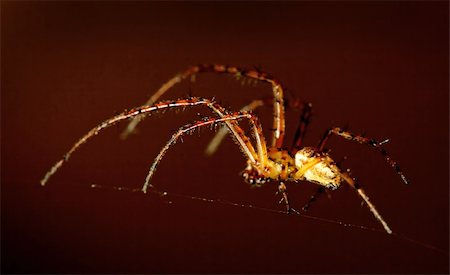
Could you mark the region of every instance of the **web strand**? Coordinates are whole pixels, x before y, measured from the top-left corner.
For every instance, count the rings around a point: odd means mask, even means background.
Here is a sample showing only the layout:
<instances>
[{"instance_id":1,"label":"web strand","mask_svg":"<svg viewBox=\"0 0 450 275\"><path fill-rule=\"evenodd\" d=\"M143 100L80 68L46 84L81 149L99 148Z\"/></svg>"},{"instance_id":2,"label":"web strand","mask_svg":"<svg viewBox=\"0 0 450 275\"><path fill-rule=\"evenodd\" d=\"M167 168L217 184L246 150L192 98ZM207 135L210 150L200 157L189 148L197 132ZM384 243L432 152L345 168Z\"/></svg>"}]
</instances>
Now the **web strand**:
<instances>
[{"instance_id":1,"label":"web strand","mask_svg":"<svg viewBox=\"0 0 450 275\"><path fill-rule=\"evenodd\" d=\"M153 187L153 188L147 190L147 194L153 194L162 197L172 197L204 202L207 203L218 204L235 207L252 209L272 213L292 216L321 222L333 224L344 227L355 228L362 230L370 231L379 233L394 237L413 244L429 249L448 256L448 252L442 249L395 232L389 234L384 230L361 225L352 224L326 218L303 214L294 209L291 213L285 211L262 207L251 205L253 204L244 204L221 199L212 199L201 197L167 192L158 190ZM112 190L136 193L142 193L142 188L135 188L112 186L108 186L96 184L92 184L91 188Z\"/></svg>"}]
</instances>

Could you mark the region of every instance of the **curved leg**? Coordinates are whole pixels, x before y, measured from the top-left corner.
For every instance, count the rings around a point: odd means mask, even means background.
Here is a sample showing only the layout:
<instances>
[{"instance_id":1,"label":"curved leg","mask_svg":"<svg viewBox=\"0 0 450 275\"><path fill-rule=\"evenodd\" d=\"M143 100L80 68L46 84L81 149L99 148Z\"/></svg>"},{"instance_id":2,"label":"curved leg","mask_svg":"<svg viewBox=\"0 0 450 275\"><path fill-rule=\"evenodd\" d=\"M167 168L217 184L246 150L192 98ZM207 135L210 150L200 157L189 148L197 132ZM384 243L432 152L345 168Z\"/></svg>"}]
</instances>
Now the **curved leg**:
<instances>
[{"instance_id":1,"label":"curved leg","mask_svg":"<svg viewBox=\"0 0 450 275\"><path fill-rule=\"evenodd\" d=\"M323 151L323 149L330 135L333 134L344 138L348 140L355 141L361 144L364 144L373 147L382 154L386 161L395 171L401 178L405 184L409 184L409 182L402 172L400 168L397 163L390 157L386 150L380 146L388 141L387 140L380 142L374 141L376 140L366 138L362 136L358 135L345 131L341 128L335 127L336 128L331 128L325 132L325 133L317 148L319 151Z\"/></svg>"},{"instance_id":2,"label":"curved leg","mask_svg":"<svg viewBox=\"0 0 450 275\"><path fill-rule=\"evenodd\" d=\"M206 118L191 124L186 125L180 128L171 138L161 150L153 162L145 181L142 191L146 194L148 187L152 185L150 185L151 178L152 178L160 161L167 151L179 138L187 133L191 132L197 128L202 127L213 124L220 123L225 123L230 121L234 121L245 118L249 119L253 126L254 130L254 134L257 141L258 147L258 151L259 163L254 162L253 165L260 167L264 167L267 156L267 152L266 145L264 139L260 134L261 132L261 128L259 123L256 119L256 117L249 113L238 112L240 113L237 113L226 115L220 118ZM229 124L226 125L230 128Z\"/></svg>"},{"instance_id":3,"label":"curved leg","mask_svg":"<svg viewBox=\"0 0 450 275\"><path fill-rule=\"evenodd\" d=\"M77 149L91 138L95 136L102 130L116 124L121 121L138 116L148 115L155 111L170 108L192 106L201 105L205 105L211 109L220 116L225 116L225 110L218 104L209 100L200 98L189 98L191 99L186 99L171 101L164 101L151 106L143 106L126 111L107 120L106 120L92 129L75 143L71 148L46 174L41 181L41 185L44 186L50 178L64 163L68 161L70 157ZM225 122L232 132L245 156L253 163L256 163L258 156L248 137L245 135L243 130L233 121L225 121ZM260 139L258 147L260 157L268 154L263 151L263 145L265 148L265 141Z\"/></svg>"},{"instance_id":4,"label":"curved leg","mask_svg":"<svg viewBox=\"0 0 450 275\"><path fill-rule=\"evenodd\" d=\"M199 73L208 72L228 74L234 75L238 78L243 77L271 84L273 94L274 118L273 127L275 130L272 135L271 146L275 146L278 148L282 147L285 131L285 121L284 98L284 90L280 82L267 73L257 70L245 70L237 67L222 65L200 64L202 65L193 66L178 74L162 85L155 94L154 93L145 105L152 105L171 88L181 81L194 76ZM141 117L135 117L129 124L121 136L122 138L126 138L134 129L140 121Z\"/></svg>"}]
</instances>

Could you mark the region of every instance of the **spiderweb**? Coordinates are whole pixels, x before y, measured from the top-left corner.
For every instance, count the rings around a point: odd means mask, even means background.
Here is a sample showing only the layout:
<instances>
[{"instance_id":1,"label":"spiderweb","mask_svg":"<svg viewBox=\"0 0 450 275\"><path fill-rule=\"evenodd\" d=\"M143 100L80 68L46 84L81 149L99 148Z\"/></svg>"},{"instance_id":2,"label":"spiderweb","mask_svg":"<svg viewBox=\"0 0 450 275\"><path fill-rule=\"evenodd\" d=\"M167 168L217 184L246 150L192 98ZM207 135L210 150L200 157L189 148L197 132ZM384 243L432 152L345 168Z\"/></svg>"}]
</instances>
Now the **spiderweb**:
<instances>
[{"instance_id":1,"label":"spiderweb","mask_svg":"<svg viewBox=\"0 0 450 275\"><path fill-rule=\"evenodd\" d=\"M233 202L228 200L220 199L214 199L191 195L181 194L158 190L153 187L147 190L147 194L155 195L160 197L184 199L213 204L219 204L233 207L251 209L257 211L269 212L281 215L288 215L297 218L313 220L325 223L333 224L340 226L373 232L386 235L390 237L399 239L437 252L444 255L450 255L447 251L432 245L425 243L395 232L389 234L384 230L366 226L353 224L331 219L314 216L301 213L294 209L289 213L285 211L279 210L242 203ZM90 188L103 189L136 193L142 193L142 188L134 188L102 185L98 184L91 184Z\"/></svg>"}]
</instances>

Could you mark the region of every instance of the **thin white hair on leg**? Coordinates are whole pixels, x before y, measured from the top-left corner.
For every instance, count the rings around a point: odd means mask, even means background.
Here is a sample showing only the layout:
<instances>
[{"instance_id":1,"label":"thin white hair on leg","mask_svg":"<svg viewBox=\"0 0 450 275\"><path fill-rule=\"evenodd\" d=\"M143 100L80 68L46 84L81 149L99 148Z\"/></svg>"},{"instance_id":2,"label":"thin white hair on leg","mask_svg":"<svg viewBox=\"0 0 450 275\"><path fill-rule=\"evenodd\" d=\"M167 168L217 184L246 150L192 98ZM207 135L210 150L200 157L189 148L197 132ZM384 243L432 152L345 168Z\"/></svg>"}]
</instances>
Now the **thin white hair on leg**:
<instances>
[{"instance_id":1,"label":"thin white hair on leg","mask_svg":"<svg viewBox=\"0 0 450 275\"><path fill-rule=\"evenodd\" d=\"M48 171L40 182L43 187L48 181L61 167L64 163L68 161L72 154L82 145L95 136L102 130L116 124L121 121L138 116L147 115L155 111L162 110L169 108L202 105L206 105L221 117L225 110L211 100L193 97L192 98L179 100L163 101L152 106L142 106L122 113L106 120L92 129L75 143L65 155ZM238 140L242 147L244 152L248 158L254 161L257 157L253 147L249 142L242 140L241 136L245 137L242 130L238 126L229 124L231 129L235 128L235 131L241 131L242 133Z\"/></svg>"},{"instance_id":2,"label":"thin white hair on leg","mask_svg":"<svg viewBox=\"0 0 450 275\"><path fill-rule=\"evenodd\" d=\"M285 121L284 98L284 89L281 83L271 75L257 69L253 69L247 70L233 66L213 64L202 64L195 66L191 66L184 71L176 75L160 87L149 99L146 104L151 105L162 96L171 88L183 80L191 77L196 75L194 74L208 72L233 75L237 77L243 77L247 79L269 83L272 87L273 99L273 113L274 117L273 126L274 130L272 134L271 146L281 147L283 143L285 132ZM128 125L121 135L122 138L127 138L134 130L141 119L141 117L135 117Z\"/></svg>"},{"instance_id":3,"label":"thin white hair on leg","mask_svg":"<svg viewBox=\"0 0 450 275\"><path fill-rule=\"evenodd\" d=\"M228 133L228 128L224 126L222 126L207 146L205 150L205 155L210 156L214 154L215 153L225 137ZM272 99L268 100L260 99L256 99L258 100L254 100L249 104L241 108L240 112L251 112L257 108L263 106L268 102L272 103Z\"/></svg>"},{"instance_id":4,"label":"thin white hair on leg","mask_svg":"<svg viewBox=\"0 0 450 275\"><path fill-rule=\"evenodd\" d=\"M367 206L374 216L382 225L385 230L388 234L392 234L392 231L386 222L381 215L377 210L374 204L372 203L371 202L369 198L359 184L355 183L355 182L349 174L345 172L341 172L340 174L345 181L358 192L359 196L363 199Z\"/></svg>"},{"instance_id":5,"label":"thin white hair on leg","mask_svg":"<svg viewBox=\"0 0 450 275\"><path fill-rule=\"evenodd\" d=\"M202 120L197 121L191 124L188 124L182 127L174 134L173 134L171 138L161 150L153 162L150 169L143 186L142 191L146 194L148 187L151 187L150 182L155 172L158 165L162 158L166 153L169 148L176 143L176 141L184 135L189 133L193 131L197 128L213 124L220 123L224 123L228 121L235 121L240 119L245 118L251 119L251 115L247 113L238 113L236 114L226 115L220 118L206 118ZM227 124L229 128L230 126Z\"/></svg>"}]
</instances>

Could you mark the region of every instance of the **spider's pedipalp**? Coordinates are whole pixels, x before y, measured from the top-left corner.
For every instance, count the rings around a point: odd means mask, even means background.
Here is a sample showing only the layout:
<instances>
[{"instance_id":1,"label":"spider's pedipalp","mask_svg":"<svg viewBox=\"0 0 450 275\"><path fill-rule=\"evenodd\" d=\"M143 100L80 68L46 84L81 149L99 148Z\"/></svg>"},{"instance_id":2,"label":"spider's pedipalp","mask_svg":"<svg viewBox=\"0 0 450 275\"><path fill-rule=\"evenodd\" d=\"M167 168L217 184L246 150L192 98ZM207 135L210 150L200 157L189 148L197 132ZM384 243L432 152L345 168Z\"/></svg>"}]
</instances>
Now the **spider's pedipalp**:
<instances>
[{"instance_id":1,"label":"spider's pedipalp","mask_svg":"<svg viewBox=\"0 0 450 275\"><path fill-rule=\"evenodd\" d=\"M228 74L238 77L243 77L269 83L272 87L273 96L274 118L273 127L275 130L272 134L271 146L281 148L283 143L285 131L285 121L284 98L284 89L280 82L267 73L257 70L245 70L237 67L225 65L200 64L200 65L190 67L184 71L176 75L160 87L150 98L145 105L152 105L171 88L183 80L189 78L198 73L210 72ZM136 117L129 123L127 127L121 135L122 138L125 138L134 131L135 128L141 119L141 117Z\"/></svg>"},{"instance_id":2,"label":"spider's pedipalp","mask_svg":"<svg viewBox=\"0 0 450 275\"><path fill-rule=\"evenodd\" d=\"M386 161L395 171L401 178L405 184L409 184L408 180L401 170L396 161L391 158L385 149L380 146L389 141L388 139L384 141L380 142L374 141L376 140L371 139L345 131L338 127L334 127L336 128L331 128L325 132L325 133L317 148L319 151L323 151L323 149L331 134L335 134L336 135L344 138L348 140L355 141L361 144L365 144L374 148L382 154Z\"/></svg>"}]
</instances>

